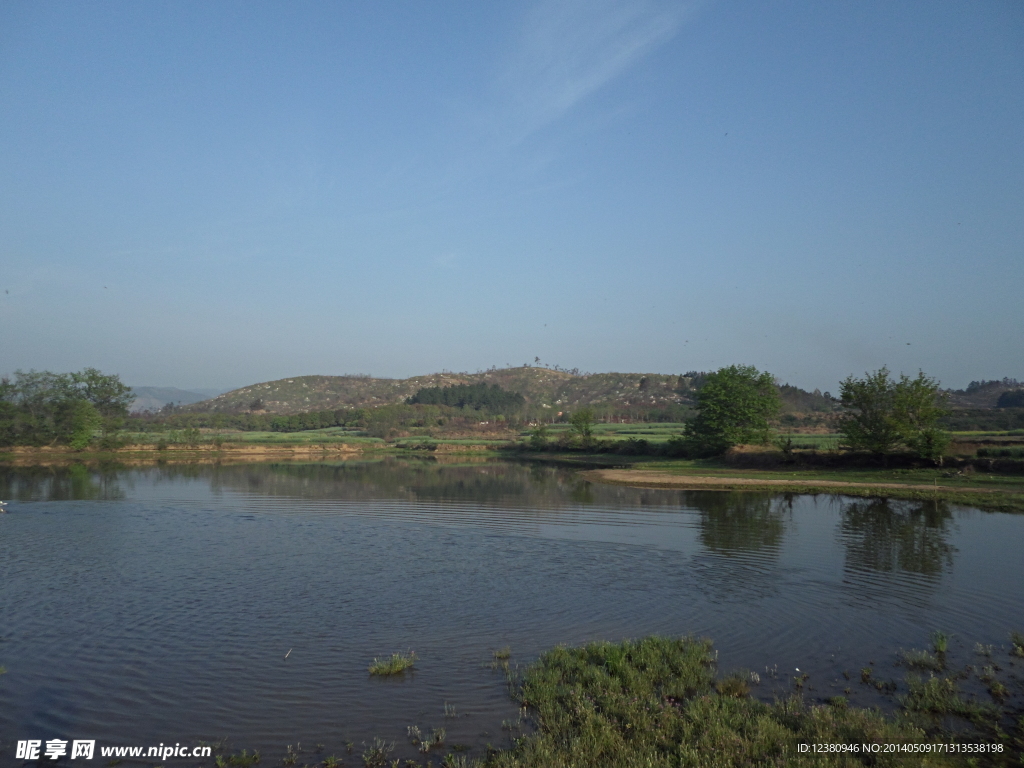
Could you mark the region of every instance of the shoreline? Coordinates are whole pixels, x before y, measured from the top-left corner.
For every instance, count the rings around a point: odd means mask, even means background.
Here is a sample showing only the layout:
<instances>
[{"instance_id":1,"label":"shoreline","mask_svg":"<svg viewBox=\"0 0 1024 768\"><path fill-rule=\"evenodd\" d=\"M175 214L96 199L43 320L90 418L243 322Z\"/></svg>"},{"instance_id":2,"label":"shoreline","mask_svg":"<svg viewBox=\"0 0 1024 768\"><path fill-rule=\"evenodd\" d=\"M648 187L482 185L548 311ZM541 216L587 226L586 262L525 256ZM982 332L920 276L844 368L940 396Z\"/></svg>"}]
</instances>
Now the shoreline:
<instances>
[{"instance_id":1,"label":"shoreline","mask_svg":"<svg viewBox=\"0 0 1024 768\"><path fill-rule=\"evenodd\" d=\"M591 482L651 489L719 491L763 491L779 493L822 494L836 494L867 497L908 499L922 501L940 501L964 504L992 511L1024 513L1024 494L1009 492L993 488L961 488L944 485L826 480L770 479L734 476L678 475L654 470L632 469L591 469L579 472L580 476Z\"/></svg>"},{"instance_id":2,"label":"shoreline","mask_svg":"<svg viewBox=\"0 0 1024 768\"><path fill-rule=\"evenodd\" d=\"M88 450L72 451L63 446L15 447L0 451L0 467L65 466L76 464L119 464L127 466L150 466L169 463L208 464L232 464L268 461L309 461L366 459L400 456L439 460L468 459L473 455L512 461L539 461L573 468L583 480L594 483L656 489L733 492L761 492L814 494L840 494L852 496L952 502L994 511L1024 513L1024 488L974 487L953 486L947 483L864 481L814 477L764 478L765 469L735 468L727 475L707 473L710 468L694 467L692 473L643 468L623 468L623 456L610 467L611 456L583 456L576 454L515 454L499 450L496 446L475 444L435 444L428 449L373 443L324 442L320 443L248 444L244 443L204 444L193 446L178 444L161 447L155 445L133 446L107 451Z\"/></svg>"}]
</instances>

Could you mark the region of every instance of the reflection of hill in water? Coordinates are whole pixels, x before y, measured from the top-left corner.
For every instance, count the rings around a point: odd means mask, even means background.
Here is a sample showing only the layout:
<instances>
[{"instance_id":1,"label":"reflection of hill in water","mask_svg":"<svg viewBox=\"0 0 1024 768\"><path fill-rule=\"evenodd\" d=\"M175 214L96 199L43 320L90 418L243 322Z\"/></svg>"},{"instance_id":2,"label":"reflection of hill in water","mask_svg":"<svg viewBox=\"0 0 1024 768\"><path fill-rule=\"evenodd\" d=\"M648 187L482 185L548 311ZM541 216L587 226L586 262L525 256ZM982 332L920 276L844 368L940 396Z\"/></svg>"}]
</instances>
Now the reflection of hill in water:
<instances>
[{"instance_id":1,"label":"reflection of hill in water","mask_svg":"<svg viewBox=\"0 0 1024 768\"><path fill-rule=\"evenodd\" d=\"M413 502L448 502L484 505L558 509L578 505L678 508L688 506L684 492L669 492L590 484L571 470L541 465L500 462L462 466L415 460L387 459L373 462L347 462L336 464L264 464L210 468L213 487L270 496L283 496L310 499L357 501L386 499Z\"/></svg>"},{"instance_id":2,"label":"reflection of hill in water","mask_svg":"<svg viewBox=\"0 0 1024 768\"><path fill-rule=\"evenodd\" d=\"M948 505L943 502L875 499L845 503L841 516L841 538L846 550L846 568L858 571L868 570L876 572L907 572L934 578L952 567L955 548L948 543L953 515Z\"/></svg>"}]
</instances>

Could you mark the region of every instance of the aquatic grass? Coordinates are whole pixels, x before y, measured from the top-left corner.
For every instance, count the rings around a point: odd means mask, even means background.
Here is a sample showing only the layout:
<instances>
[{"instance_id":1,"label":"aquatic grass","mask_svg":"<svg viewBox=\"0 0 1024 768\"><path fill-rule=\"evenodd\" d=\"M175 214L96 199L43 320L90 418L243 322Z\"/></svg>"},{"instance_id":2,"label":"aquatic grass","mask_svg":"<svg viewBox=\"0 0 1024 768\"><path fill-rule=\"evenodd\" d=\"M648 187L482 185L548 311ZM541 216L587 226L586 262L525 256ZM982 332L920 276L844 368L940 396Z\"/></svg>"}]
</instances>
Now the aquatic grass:
<instances>
[{"instance_id":1,"label":"aquatic grass","mask_svg":"<svg viewBox=\"0 0 1024 768\"><path fill-rule=\"evenodd\" d=\"M949 637L941 631L936 631L931 634L932 647L935 653L941 656L947 652L948 648Z\"/></svg>"},{"instance_id":2,"label":"aquatic grass","mask_svg":"<svg viewBox=\"0 0 1024 768\"><path fill-rule=\"evenodd\" d=\"M446 737L446 730L443 728L431 729L429 734L420 740L419 749L420 753L426 753L433 749L440 747L444 744Z\"/></svg>"},{"instance_id":3,"label":"aquatic grass","mask_svg":"<svg viewBox=\"0 0 1024 768\"><path fill-rule=\"evenodd\" d=\"M1015 631L1010 633L1010 636L1012 648L1012 652L1014 655L1024 657L1024 635Z\"/></svg>"},{"instance_id":4,"label":"aquatic grass","mask_svg":"<svg viewBox=\"0 0 1024 768\"><path fill-rule=\"evenodd\" d=\"M717 682L715 686L720 695L729 697L740 698L748 696L750 692L750 688L748 678L739 673L735 673Z\"/></svg>"},{"instance_id":5,"label":"aquatic grass","mask_svg":"<svg viewBox=\"0 0 1024 768\"><path fill-rule=\"evenodd\" d=\"M417 657L416 652L410 651L405 654L399 652L393 653L389 658L374 658L373 662L369 665L368 670L371 675L387 676L400 674L413 667Z\"/></svg>"},{"instance_id":6,"label":"aquatic grass","mask_svg":"<svg viewBox=\"0 0 1024 768\"><path fill-rule=\"evenodd\" d=\"M364 764L364 768L388 768L389 764L389 757L394 748L394 743L389 743L378 737L364 750L361 756Z\"/></svg>"},{"instance_id":7,"label":"aquatic grass","mask_svg":"<svg viewBox=\"0 0 1024 768\"><path fill-rule=\"evenodd\" d=\"M809 706L798 695L769 705L747 696L724 695L720 690L747 681L740 673L716 682L714 650L707 639L651 637L622 643L596 643L578 648L555 647L522 673L516 696L527 707L537 731L514 740L511 750L488 754L488 768L644 766L652 768L746 765L799 765L830 766L862 764L860 755L815 755L802 758L796 748L799 743L922 743L926 732L910 723L887 721L880 712L833 705ZM863 757L875 765L906 765L905 757L876 753ZM921 763L936 765L950 764L940 756L930 756Z\"/></svg>"},{"instance_id":8,"label":"aquatic grass","mask_svg":"<svg viewBox=\"0 0 1024 768\"><path fill-rule=\"evenodd\" d=\"M987 688L992 698L997 702L1001 704L1009 697L1010 692L1007 686L996 678L996 672L998 668L994 665L985 665L978 676L980 680Z\"/></svg>"},{"instance_id":9,"label":"aquatic grass","mask_svg":"<svg viewBox=\"0 0 1024 768\"><path fill-rule=\"evenodd\" d=\"M249 768L256 765L260 761L261 757L260 752L255 750L250 754L245 749L240 753L226 756L222 755L216 756L215 761L216 768Z\"/></svg>"},{"instance_id":10,"label":"aquatic grass","mask_svg":"<svg viewBox=\"0 0 1024 768\"><path fill-rule=\"evenodd\" d=\"M916 675L908 675L905 679L909 693L899 698L901 705L909 711L941 716L948 715L957 716L979 724L998 715L998 711L992 706L965 699L961 694L957 683L953 678L931 676L926 679Z\"/></svg>"},{"instance_id":11,"label":"aquatic grass","mask_svg":"<svg viewBox=\"0 0 1024 768\"><path fill-rule=\"evenodd\" d=\"M944 660L925 650L913 650L900 652L900 661L908 667L913 668L941 672L945 667Z\"/></svg>"}]
</instances>

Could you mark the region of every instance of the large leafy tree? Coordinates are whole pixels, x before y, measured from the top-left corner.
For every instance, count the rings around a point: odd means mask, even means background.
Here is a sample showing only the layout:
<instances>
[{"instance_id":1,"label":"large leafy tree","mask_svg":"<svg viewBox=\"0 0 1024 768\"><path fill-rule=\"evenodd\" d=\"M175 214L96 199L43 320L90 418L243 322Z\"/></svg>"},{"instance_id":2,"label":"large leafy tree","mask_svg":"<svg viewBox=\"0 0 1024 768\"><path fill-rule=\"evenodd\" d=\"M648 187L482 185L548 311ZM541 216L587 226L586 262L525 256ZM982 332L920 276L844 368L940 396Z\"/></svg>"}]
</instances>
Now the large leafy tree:
<instances>
[{"instance_id":1,"label":"large leafy tree","mask_svg":"<svg viewBox=\"0 0 1024 768\"><path fill-rule=\"evenodd\" d=\"M840 422L840 430L850 448L881 454L902 447L913 451L926 458L939 459L949 442L949 435L938 427L938 420L948 413L945 394L940 391L939 382L920 371L915 379L901 373L898 380L891 377L888 369L883 367L874 373L866 373L864 378L847 377L841 384L841 403L847 410Z\"/></svg>"},{"instance_id":2,"label":"large leafy tree","mask_svg":"<svg viewBox=\"0 0 1024 768\"><path fill-rule=\"evenodd\" d=\"M781 408L781 400L771 373L758 371L755 367L732 365L707 375L696 396L698 415L688 424L687 437L698 453L708 455L720 453L737 444L762 444L769 441L771 434L770 421L776 417Z\"/></svg>"}]
</instances>

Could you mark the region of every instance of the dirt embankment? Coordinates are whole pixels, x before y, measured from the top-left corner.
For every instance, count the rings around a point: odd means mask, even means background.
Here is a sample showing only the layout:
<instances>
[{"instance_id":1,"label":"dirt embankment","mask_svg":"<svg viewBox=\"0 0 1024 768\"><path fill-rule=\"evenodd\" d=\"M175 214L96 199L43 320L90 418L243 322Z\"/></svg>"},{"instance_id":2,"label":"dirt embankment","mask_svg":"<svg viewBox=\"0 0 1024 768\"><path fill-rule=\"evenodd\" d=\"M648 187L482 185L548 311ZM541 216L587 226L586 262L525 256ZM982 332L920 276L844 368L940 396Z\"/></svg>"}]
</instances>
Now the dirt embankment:
<instances>
[{"instance_id":1,"label":"dirt embankment","mask_svg":"<svg viewBox=\"0 0 1024 768\"><path fill-rule=\"evenodd\" d=\"M204 444L193 446L178 444L160 448L154 445L131 446L108 452L73 451L65 447L13 447L0 451L0 463L11 465L40 465L69 463L107 459L124 463L150 463L164 461L211 462L324 457L343 458L361 454L364 448L344 443L267 445L263 444L226 443L219 446Z\"/></svg>"}]
</instances>

